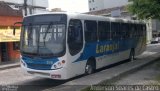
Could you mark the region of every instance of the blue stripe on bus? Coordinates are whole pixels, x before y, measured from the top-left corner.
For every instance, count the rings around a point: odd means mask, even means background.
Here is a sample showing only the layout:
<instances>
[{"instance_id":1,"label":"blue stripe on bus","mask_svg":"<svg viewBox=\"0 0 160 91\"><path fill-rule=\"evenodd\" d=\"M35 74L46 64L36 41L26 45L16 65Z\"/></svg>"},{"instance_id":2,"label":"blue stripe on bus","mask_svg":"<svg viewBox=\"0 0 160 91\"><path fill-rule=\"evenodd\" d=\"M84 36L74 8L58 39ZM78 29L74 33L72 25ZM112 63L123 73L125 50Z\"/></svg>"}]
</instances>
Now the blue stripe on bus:
<instances>
[{"instance_id":1,"label":"blue stripe on bus","mask_svg":"<svg viewBox=\"0 0 160 91\"><path fill-rule=\"evenodd\" d=\"M39 58L34 58L24 57L23 55L22 59L26 64L28 68L39 70L50 70L53 64L59 61L58 58L45 59Z\"/></svg>"},{"instance_id":2,"label":"blue stripe on bus","mask_svg":"<svg viewBox=\"0 0 160 91\"><path fill-rule=\"evenodd\" d=\"M113 40L101 42L96 43L98 42L87 43L86 42L85 47L83 51L83 52L79 58L73 62L73 63L86 60L90 58L88 57L97 57L105 55L107 55L115 53L124 51L132 48L136 48L139 39L135 38L134 39L118 40L114 40L113 42Z\"/></svg>"}]
</instances>

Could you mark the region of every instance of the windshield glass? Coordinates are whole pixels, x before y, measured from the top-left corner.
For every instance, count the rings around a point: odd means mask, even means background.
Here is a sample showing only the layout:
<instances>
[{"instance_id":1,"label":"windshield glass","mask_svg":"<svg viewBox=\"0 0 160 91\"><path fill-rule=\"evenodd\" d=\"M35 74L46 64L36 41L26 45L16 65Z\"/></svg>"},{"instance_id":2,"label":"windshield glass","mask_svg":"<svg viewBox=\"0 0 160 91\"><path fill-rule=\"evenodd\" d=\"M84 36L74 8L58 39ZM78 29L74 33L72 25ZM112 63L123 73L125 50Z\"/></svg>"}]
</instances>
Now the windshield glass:
<instances>
[{"instance_id":1,"label":"windshield glass","mask_svg":"<svg viewBox=\"0 0 160 91\"><path fill-rule=\"evenodd\" d=\"M65 30L66 25L65 23L57 22L51 21L53 22L45 23L43 25L42 21L41 24L30 23L25 25L23 25L22 31L21 46L21 50L22 54L34 55L41 56L62 56L64 54L65 50Z\"/></svg>"}]
</instances>

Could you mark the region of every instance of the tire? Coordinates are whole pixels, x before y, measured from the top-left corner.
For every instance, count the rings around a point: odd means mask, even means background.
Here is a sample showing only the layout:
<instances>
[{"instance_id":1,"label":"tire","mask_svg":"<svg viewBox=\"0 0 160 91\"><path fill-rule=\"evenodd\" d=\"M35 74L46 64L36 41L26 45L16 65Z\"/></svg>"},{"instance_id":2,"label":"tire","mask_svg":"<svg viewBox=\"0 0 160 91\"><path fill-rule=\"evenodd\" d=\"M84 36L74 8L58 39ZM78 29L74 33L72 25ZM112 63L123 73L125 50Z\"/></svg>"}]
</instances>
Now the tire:
<instances>
[{"instance_id":1,"label":"tire","mask_svg":"<svg viewBox=\"0 0 160 91\"><path fill-rule=\"evenodd\" d=\"M89 60L86 65L85 68L85 74L88 75L94 73L95 69L95 65L93 60Z\"/></svg>"},{"instance_id":2,"label":"tire","mask_svg":"<svg viewBox=\"0 0 160 91\"><path fill-rule=\"evenodd\" d=\"M135 53L134 49L131 49L129 59L129 61L134 61L135 59Z\"/></svg>"}]
</instances>

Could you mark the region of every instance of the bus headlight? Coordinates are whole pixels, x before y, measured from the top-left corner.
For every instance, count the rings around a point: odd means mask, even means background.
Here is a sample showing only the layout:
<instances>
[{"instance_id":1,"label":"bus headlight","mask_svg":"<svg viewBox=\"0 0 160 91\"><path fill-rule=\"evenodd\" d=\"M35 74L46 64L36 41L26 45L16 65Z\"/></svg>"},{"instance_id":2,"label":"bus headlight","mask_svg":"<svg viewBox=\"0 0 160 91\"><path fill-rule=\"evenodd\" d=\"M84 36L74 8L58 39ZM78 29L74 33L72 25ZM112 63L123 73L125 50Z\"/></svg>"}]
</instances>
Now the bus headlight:
<instances>
[{"instance_id":1,"label":"bus headlight","mask_svg":"<svg viewBox=\"0 0 160 91\"><path fill-rule=\"evenodd\" d=\"M65 60L61 60L63 61L60 61L56 63L53 65L53 69L58 69L62 68L65 63Z\"/></svg>"}]
</instances>

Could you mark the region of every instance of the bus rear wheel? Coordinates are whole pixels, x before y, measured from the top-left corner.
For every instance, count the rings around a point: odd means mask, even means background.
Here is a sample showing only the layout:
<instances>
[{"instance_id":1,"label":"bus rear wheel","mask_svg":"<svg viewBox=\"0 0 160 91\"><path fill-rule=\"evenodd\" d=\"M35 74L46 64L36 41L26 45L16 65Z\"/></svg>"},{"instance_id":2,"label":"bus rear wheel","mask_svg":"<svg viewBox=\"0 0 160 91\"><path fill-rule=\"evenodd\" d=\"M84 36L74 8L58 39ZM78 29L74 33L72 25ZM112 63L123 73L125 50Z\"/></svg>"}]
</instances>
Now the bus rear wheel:
<instances>
[{"instance_id":1,"label":"bus rear wheel","mask_svg":"<svg viewBox=\"0 0 160 91\"><path fill-rule=\"evenodd\" d=\"M91 60L87 62L85 69L85 74L88 75L94 73L95 69L95 65L93 61L93 59L91 62Z\"/></svg>"},{"instance_id":2,"label":"bus rear wheel","mask_svg":"<svg viewBox=\"0 0 160 91\"><path fill-rule=\"evenodd\" d=\"M131 61L135 60L135 53L134 49L131 49L129 59L129 61Z\"/></svg>"}]
</instances>

